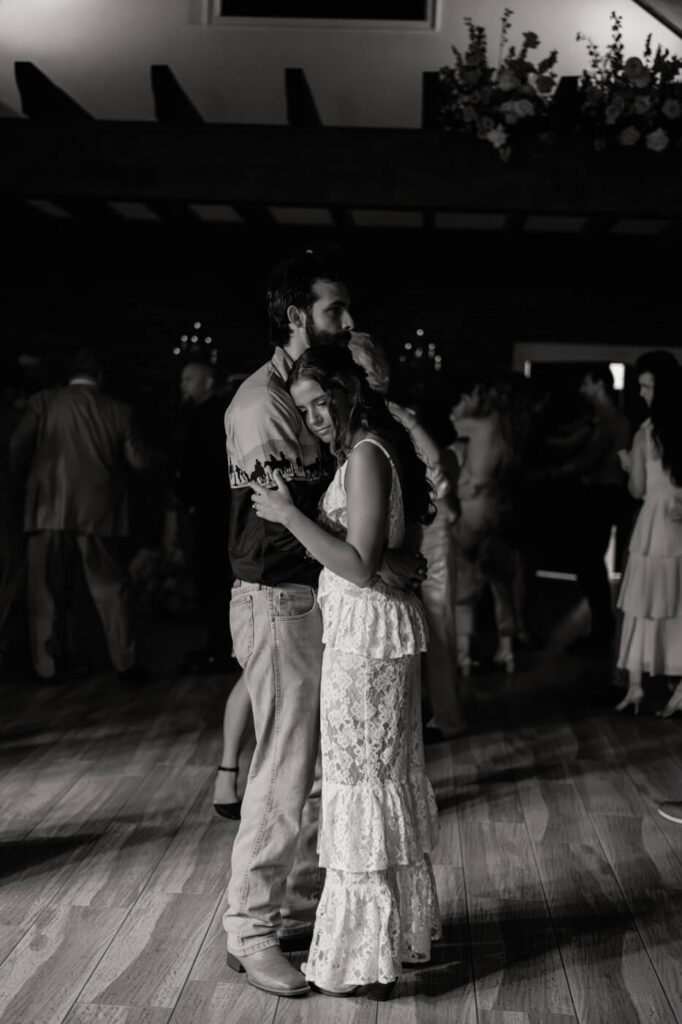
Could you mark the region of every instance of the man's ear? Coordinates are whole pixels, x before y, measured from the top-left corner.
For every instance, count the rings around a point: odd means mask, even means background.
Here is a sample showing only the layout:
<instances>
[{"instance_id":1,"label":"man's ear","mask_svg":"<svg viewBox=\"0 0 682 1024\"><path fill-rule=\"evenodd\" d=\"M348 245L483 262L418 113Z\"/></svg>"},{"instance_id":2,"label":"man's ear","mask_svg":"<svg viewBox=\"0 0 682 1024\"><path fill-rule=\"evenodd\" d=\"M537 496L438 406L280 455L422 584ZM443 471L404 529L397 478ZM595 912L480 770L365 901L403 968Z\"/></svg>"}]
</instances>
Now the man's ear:
<instances>
[{"instance_id":1,"label":"man's ear","mask_svg":"<svg viewBox=\"0 0 682 1024\"><path fill-rule=\"evenodd\" d=\"M287 318L289 323L295 327L299 327L303 326L304 318L302 312L299 308L292 304L287 309Z\"/></svg>"}]
</instances>

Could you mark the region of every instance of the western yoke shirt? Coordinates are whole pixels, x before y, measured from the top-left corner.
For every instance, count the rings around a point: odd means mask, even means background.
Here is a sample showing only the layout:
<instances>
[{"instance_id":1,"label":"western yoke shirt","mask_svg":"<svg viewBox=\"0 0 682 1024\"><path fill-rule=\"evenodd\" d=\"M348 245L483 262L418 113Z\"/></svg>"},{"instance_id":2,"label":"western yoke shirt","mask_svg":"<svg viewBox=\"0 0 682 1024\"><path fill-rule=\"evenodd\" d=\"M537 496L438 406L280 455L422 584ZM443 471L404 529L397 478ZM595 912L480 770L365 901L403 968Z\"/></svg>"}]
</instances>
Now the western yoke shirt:
<instances>
[{"instance_id":1,"label":"western yoke shirt","mask_svg":"<svg viewBox=\"0 0 682 1024\"><path fill-rule=\"evenodd\" d=\"M316 517L318 499L329 482L320 442L308 431L284 384L294 361L283 348L277 346L271 360L242 383L225 413L225 431L231 492L229 552L232 571L235 579L272 586L284 583L301 583L316 586L321 566L307 555L303 547L283 525L259 518L253 510L251 481L268 488L274 484L273 472L278 468L288 483L295 505L312 518Z\"/></svg>"}]
</instances>

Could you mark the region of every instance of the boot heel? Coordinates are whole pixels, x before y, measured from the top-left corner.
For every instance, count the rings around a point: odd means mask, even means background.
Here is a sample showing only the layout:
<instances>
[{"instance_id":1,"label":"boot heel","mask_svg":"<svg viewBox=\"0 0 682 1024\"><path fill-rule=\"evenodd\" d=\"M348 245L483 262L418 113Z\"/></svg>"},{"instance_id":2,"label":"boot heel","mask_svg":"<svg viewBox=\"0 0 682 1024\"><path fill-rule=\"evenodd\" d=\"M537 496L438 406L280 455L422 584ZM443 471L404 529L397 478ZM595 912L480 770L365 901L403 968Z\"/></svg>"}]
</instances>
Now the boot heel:
<instances>
[{"instance_id":1,"label":"boot heel","mask_svg":"<svg viewBox=\"0 0 682 1024\"><path fill-rule=\"evenodd\" d=\"M369 1000L374 1001L387 1001L391 996L396 983L395 979L394 981L387 983L373 983L368 987L366 995Z\"/></svg>"},{"instance_id":2,"label":"boot heel","mask_svg":"<svg viewBox=\"0 0 682 1024\"><path fill-rule=\"evenodd\" d=\"M228 951L226 957L227 966L237 973L245 973L245 969L244 967L238 958Z\"/></svg>"}]
</instances>

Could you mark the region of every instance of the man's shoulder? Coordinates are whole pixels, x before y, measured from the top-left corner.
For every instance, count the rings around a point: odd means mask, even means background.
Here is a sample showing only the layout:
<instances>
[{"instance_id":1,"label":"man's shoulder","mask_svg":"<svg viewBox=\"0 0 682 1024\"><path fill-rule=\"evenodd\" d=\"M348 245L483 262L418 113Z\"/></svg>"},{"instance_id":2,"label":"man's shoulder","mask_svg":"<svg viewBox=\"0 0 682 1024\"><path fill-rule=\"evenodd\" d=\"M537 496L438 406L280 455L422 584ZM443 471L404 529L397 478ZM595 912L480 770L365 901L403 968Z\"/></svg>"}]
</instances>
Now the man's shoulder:
<instances>
[{"instance_id":1,"label":"man's shoulder","mask_svg":"<svg viewBox=\"0 0 682 1024\"><path fill-rule=\"evenodd\" d=\"M132 418L132 406L126 401L102 391L96 387L70 385L60 390L61 400L65 406L73 409L76 416L88 409L99 418L112 425L123 428Z\"/></svg>"},{"instance_id":2,"label":"man's shoulder","mask_svg":"<svg viewBox=\"0 0 682 1024\"><path fill-rule=\"evenodd\" d=\"M240 385L226 411L226 421L237 413L242 413L248 409L253 410L271 408L279 408L294 409L293 403L287 392L283 382L270 359L252 374Z\"/></svg>"}]
</instances>

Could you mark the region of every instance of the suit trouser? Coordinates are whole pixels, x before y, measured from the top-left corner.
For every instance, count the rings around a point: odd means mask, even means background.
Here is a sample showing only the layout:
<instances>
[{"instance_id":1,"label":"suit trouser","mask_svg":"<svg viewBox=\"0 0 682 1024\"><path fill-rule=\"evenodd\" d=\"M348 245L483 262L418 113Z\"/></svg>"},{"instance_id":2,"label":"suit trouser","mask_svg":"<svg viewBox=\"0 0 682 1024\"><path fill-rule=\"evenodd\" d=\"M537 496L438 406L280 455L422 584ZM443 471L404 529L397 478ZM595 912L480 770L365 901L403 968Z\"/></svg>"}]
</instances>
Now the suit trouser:
<instances>
[{"instance_id":1,"label":"suit trouser","mask_svg":"<svg viewBox=\"0 0 682 1024\"><path fill-rule=\"evenodd\" d=\"M457 566L450 524L445 509L439 505L435 520L424 528L420 547L428 563L428 574L421 587L421 596L429 628L429 640L425 661L424 680L428 688L434 726L446 732L460 728L464 721L457 687L457 639L455 619L456 585Z\"/></svg>"},{"instance_id":2,"label":"suit trouser","mask_svg":"<svg viewBox=\"0 0 682 1024\"><path fill-rule=\"evenodd\" d=\"M61 613L65 603L75 559L80 558L87 586L102 624L110 657L115 668L120 671L130 668L137 658L128 598L129 582L127 573L112 553L112 539L66 531L44 530L29 536L27 546L28 579L27 587L32 661L37 674L47 679L55 673L55 658L61 654Z\"/></svg>"},{"instance_id":3,"label":"suit trouser","mask_svg":"<svg viewBox=\"0 0 682 1024\"><path fill-rule=\"evenodd\" d=\"M319 710L322 651L322 619L313 588L290 583L272 587L238 581L233 585L230 618L234 648L252 704L256 743L241 809L241 821L232 852L232 870L228 890L228 907L223 917L228 947L236 955L246 955L277 944L283 902L296 914L302 903L312 916L322 888L322 873L317 865L316 840L320 790L316 769L319 741Z\"/></svg>"}]
</instances>

